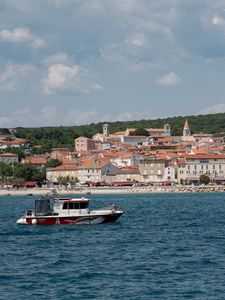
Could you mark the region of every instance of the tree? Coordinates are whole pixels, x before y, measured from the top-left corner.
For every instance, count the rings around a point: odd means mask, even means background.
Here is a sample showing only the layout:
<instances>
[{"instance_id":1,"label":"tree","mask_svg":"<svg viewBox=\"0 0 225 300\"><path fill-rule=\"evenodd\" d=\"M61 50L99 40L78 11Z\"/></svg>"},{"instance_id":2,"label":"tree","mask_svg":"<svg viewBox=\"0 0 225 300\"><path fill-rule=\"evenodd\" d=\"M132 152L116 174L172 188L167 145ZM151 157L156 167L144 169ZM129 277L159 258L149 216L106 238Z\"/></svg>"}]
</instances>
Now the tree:
<instances>
[{"instance_id":1,"label":"tree","mask_svg":"<svg viewBox=\"0 0 225 300\"><path fill-rule=\"evenodd\" d=\"M74 176L70 177L69 176L69 181L68 181L71 186L71 188L74 188L79 181L80 180L76 177L72 177Z\"/></svg>"},{"instance_id":2,"label":"tree","mask_svg":"<svg viewBox=\"0 0 225 300\"><path fill-rule=\"evenodd\" d=\"M57 180L59 184L64 186L66 189L70 179L70 176L68 175L66 176L59 176L57 179Z\"/></svg>"},{"instance_id":3,"label":"tree","mask_svg":"<svg viewBox=\"0 0 225 300\"><path fill-rule=\"evenodd\" d=\"M34 181L35 179L35 177L38 171L37 170L33 165L29 164L16 164L14 168L14 176L18 178L22 178L26 181Z\"/></svg>"},{"instance_id":4,"label":"tree","mask_svg":"<svg viewBox=\"0 0 225 300\"><path fill-rule=\"evenodd\" d=\"M51 159L46 165L45 167L48 168L53 168L58 166L62 164L61 163L60 160L56 159Z\"/></svg>"},{"instance_id":5,"label":"tree","mask_svg":"<svg viewBox=\"0 0 225 300\"><path fill-rule=\"evenodd\" d=\"M140 128L136 129L133 133L132 131L131 135L142 136L149 136L149 132L143 128Z\"/></svg>"},{"instance_id":6,"label":"tree","mask_svg":"<svg viewBox=\"0 0 225 300\"><path fill-rule=\"evenodd\" d=\"M13 153L18 155L18 156L20 162L22 158L25 158L25 153L20 148L12 147L7 147L5 151L6 152L8 152Z\"/></svg>"},{"instance_id":7,"label":"tree","mask_svg":"<svg viewBox=\"0 0 225 300\"><path fill-rule=\"evenodd\" d=\"M200 175L199 179L199 183L202 184L206 184L207 185L210 181L210 179L207 175L203 174L201 175Z\"/></svg>"},{"instance_id":8,"label":"tree","mask_svg":"<svg viewBox=\"0 0 225 300\"><path fill-rule=\"evenodd\" d=\"M12 166L4 162L0 162L0 176L5 177L11 177L13 174L13 170Z\"/></svg>"}]
</instances>

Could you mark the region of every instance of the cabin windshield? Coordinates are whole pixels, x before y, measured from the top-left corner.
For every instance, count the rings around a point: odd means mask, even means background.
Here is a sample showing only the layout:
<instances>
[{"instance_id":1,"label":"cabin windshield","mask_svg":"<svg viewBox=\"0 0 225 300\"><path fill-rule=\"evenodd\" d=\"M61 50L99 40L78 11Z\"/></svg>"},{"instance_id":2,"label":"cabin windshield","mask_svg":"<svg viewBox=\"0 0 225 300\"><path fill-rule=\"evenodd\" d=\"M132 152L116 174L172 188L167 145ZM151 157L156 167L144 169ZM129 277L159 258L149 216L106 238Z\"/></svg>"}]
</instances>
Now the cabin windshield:
<instances>
[{"instance_id":1,"label":"cabin windshield","mask_svg":"<svg viewBox=\"0 0 225 300\"><path fill-rule=\"evenodd\" d=\"M63 209L84 209L88 208L89 203L87 202L64 202L63 205Z\"/></svg>"},{"instance_id":2,"label":"cabin windshield","mask_svg":"<svg viewBox=\"0 0 225 300\"><path fill-rule=\"evenodd\" d=\"M37 199L39 200L35 200L35 214L38 215L46 215L51 214L51 204L50 199Z\"/></svg>"}]
</instances>

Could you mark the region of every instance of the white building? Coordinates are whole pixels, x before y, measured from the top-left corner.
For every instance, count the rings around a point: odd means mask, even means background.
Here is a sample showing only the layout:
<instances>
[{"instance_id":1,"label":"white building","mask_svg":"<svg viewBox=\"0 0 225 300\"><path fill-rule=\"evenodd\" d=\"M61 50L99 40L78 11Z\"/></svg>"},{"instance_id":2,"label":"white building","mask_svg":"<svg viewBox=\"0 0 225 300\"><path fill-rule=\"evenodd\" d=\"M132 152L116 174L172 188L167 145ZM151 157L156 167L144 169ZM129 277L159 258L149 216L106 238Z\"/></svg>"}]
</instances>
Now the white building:
<instances>
[{"instance_id":1,"label":"white building","mask_svg":"<svg viewBox=\"0 0 225 300\"><path fill-rule=\"evenodd\" d=\"M204 174L208 176L209 176L210 180L213 181L225 181L225 155L223 154L192 154L194 155L189 154L191 155L186 155L183 159L178 162L178 170L177 174L178 180L179 183L181 179L190 182L197 182L199 179L200 175Z\"/></svg>"}]
</instances>

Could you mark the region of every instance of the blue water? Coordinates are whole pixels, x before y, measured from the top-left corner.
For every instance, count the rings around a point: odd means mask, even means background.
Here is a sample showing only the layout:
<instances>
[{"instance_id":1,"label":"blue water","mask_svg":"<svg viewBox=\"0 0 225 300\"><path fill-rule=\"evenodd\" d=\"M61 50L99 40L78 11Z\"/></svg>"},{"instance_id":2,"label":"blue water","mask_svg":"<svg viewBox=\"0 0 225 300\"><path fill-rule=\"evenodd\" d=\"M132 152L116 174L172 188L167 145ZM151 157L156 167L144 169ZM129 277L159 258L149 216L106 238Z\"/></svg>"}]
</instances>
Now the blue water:
<instances>
[{"instance_id":1,"label":"blue water","mask_svg":"<svg viewBox=\"0 0 225 300\"><path fill-rule=\"evenodd\" d=\"M207 194L182 194L90 196L93 200L92 207L99 207L114 203L118 204L125 210L125 214L115 223L98 225L82 226L20 226L15 224L17 218L27 209L32 208L34 197L29 196L21 197L12 197L8 196L0 197L0 299L131 299L225 299L225 195L221 193L209 193Z\"/></svg>"}]
</instances>

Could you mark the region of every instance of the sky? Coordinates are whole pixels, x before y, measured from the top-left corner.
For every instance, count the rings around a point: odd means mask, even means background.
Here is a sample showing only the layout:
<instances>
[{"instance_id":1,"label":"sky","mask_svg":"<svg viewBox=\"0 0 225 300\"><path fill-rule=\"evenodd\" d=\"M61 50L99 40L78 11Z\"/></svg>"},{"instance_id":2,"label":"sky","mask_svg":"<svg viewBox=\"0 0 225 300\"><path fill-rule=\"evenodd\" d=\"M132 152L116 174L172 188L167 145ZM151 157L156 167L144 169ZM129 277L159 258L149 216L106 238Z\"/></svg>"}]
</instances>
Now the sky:
<instances>
[{"instance_id":1,"label":"sky","mask_svg":"<svg viewBox=\"0 0 225 300\"><path fill-rule=\"evenodd\" d=\"M225 112L225 0L71 0L0 0L0 127L28 127L88 124L92 123L160 118Z\"/></svg>"}]
</instances>

